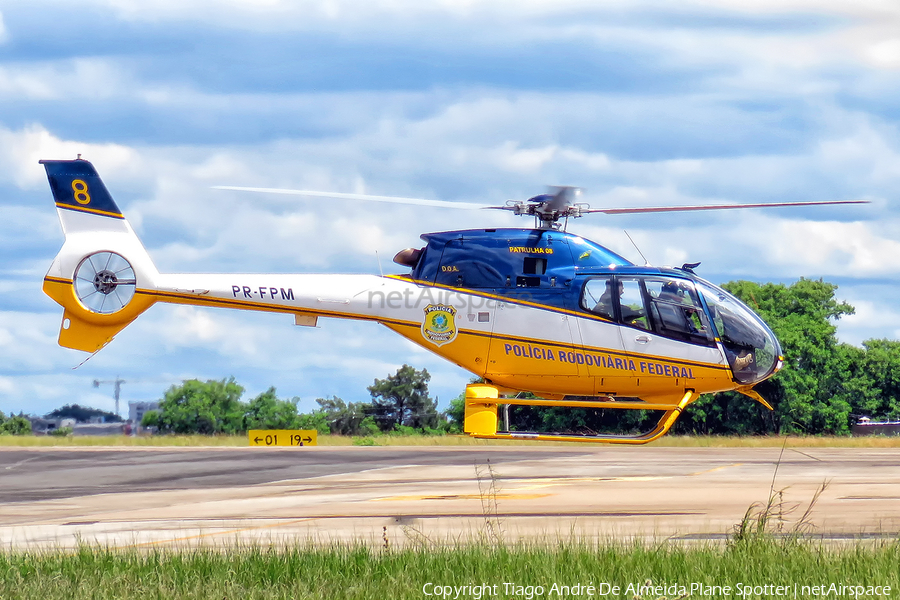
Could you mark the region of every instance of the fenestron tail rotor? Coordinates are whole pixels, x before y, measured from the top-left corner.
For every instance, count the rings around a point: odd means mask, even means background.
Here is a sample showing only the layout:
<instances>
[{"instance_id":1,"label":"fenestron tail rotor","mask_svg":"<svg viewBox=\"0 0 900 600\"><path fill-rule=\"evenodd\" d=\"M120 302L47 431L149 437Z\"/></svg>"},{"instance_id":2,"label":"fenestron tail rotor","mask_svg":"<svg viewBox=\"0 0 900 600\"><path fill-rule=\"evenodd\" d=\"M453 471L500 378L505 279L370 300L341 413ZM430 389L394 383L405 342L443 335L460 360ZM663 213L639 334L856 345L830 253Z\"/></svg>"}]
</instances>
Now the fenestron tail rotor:
<instances>
[{"instance_id":1,"label":"fenestron tail rotor","mask_svg":"<svg viewBox=\"0 0 900 600\"><path fill-rule=\"evenodd\" d=\"M134 296L136 287L136 277L131 264L119 254L107 251L102 251L86 256L75 270L73 283L76 296L83 306L91 312L101 314L112 314L124 308Z\"/></svg>"}]
</instances>

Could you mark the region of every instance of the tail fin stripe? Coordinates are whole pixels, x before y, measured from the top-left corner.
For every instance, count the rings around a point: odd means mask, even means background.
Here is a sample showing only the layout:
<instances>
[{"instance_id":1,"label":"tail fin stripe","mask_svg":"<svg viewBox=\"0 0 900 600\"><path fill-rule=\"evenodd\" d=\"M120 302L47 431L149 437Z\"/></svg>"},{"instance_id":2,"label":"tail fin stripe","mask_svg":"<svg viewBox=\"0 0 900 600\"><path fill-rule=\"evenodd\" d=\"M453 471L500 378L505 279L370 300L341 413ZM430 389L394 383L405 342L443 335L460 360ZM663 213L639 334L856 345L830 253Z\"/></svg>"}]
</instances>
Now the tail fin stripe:
<instances>
[{"instance_id":1,"label":"tail fin stripe","mask_svg":"<svg viewBox=\"0 0 900 600\"><path fill-rule=\"evenodd\" d=\"M83 207L69 205L60 203L56 203L57 208L75 211L84 212L120 219L124 219L124 215L98 209L94 209Z\"/></svg>"}]
</instances>

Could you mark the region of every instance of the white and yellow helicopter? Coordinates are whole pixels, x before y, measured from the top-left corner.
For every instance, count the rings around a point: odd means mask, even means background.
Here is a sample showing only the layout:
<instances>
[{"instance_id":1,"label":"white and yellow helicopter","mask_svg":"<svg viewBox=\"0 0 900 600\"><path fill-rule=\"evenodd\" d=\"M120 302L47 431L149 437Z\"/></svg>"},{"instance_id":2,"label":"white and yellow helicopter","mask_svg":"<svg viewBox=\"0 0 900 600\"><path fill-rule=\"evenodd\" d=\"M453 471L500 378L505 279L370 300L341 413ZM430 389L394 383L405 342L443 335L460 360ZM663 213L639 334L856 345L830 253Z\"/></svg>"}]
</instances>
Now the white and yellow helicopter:
<instances>
[{"instance_id":1,"label":"white and yellow helicopter","mask_svg":"<svg viewBox=\"0 0 900 600\"><path fill-rule=\"evenodd\" d=\"M400 251L393 260L411 270L404 275L289 274L161 274L88 160L43 160L66 240L44 280L44 291L64 308L59 345L94 353L110 342L116 334L156 302L289 313L298 325L314 326L320 316L377 322L484 379L466 388L465 431L478 438L524 438L639 444L664 436L684 409L702 394L735 390L771 408L752 387L777 372L783 361L778 340L764 322L736 297L695 275L690 264L675 269L637 266L603 246L562 230L559 220L599 211L607 214L783 206L863 203L844 201L606 209L577 204L575 188L558 188L555 193L493 207L536 218L533 229L482 229L424 234L425 247ZM653 430L633 436L498 431L498 404L655 410L664 412ZM286 193L314 193L252 188L228 188ZM533 392L537 400L514 397L522 391ZM461 206L452 202L420 201L430 205ZM326 196L360 198L352 194L320 193Z\"/></svg>"}]
</instances>

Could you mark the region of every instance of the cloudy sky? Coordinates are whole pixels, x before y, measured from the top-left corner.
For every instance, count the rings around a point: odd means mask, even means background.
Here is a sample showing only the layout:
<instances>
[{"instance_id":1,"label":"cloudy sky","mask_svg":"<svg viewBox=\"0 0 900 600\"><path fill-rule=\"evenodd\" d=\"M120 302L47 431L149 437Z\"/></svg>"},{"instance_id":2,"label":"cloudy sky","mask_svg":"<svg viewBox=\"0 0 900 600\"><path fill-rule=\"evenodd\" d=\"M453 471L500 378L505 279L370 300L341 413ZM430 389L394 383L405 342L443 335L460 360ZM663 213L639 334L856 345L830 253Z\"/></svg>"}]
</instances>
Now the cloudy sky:
<instances>
[{"instance_id":1,"label":"cloudy sky","mask_svg":"<svg viewBox=\"0 0 900 600\"><path fill-rule=\"evenodd\" d=\"M451 0L294 1L268 0L87 0L72 2L0 0L0 411L41 414L70 402L111 409L112 385L94 389L91 381L124 378L122 402L155 399L180 379L235 377L252 396L274 385L282 397L300 396L303 411L315 407L314 398L334 394L351 401L367 400L366 386L406 363L427 368L442 406L461 391L469 375L377 325L320 319L318 329L295 328L289 316L157 305L81 367L85 354L56 346L61 309L40 292L42 278L63 240L40 159L85 157L93 162L162 272L380 272L403 272L389 261L398 249L417 245L419 233L455 228L529 225L507 214L239 194L210 189L214 185L284 187L495 203L541 194L548 184L579 185L595 207L697 203L869 199L867 206L680 215L589 217L569 225L572 230L641 261L622 230L628 230L650 262L662 266L702 260L699 274L717 283L738 279L790 282L804 276L833 282L858 313L839 322L840 339L856 344L873 337L900 338L897 277L900 272L900 6L895 0L627 1Z\"/></svg>"}]
</instances>

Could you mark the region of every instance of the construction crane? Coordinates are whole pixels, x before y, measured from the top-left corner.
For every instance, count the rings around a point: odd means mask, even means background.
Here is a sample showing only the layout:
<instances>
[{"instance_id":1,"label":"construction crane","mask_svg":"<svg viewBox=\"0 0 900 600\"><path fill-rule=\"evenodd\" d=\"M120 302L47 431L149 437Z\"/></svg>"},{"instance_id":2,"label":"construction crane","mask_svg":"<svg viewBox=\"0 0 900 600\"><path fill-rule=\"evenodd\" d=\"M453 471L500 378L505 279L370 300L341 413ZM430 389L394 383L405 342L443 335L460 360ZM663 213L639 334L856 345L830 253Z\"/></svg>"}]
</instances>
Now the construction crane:
<instances>
[{"instance_id":1,"label":"construction crane","mask_svg":"<svg viewBox=\"0 0 900 600\"><path fill-rule=\"evenodd\" d=\"M121 384L125 383L127 382L117 376L115 380L93 380L93 387L99 388L101 384L114 384L115 413L117 417L121 417L119 409L119 404L121 388Z\"/></svg>"}]
</instances>

